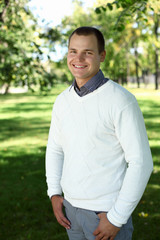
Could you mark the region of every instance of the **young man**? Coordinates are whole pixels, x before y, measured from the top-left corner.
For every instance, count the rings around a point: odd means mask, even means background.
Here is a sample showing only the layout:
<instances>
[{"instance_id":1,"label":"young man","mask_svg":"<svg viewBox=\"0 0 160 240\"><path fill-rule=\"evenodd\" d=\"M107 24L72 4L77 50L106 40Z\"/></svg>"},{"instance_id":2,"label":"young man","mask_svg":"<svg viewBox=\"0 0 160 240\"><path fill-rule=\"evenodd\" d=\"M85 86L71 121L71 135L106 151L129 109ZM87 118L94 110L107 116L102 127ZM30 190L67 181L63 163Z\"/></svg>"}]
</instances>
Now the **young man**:
<instances>
[{"instance_id":1,"label":"young man","mask_svg":"<svg viewBox=\"0 0 160 240\"><path fill-rule=\"evenodd\" d=\"M53 210L58 222L66 228L70 240L104 240L108 239L113 240L131 240L133 231L131 215L141 198L153 168L153 164L142 114L139 108L135 97L125 89L111 80L105 78L100 68L100 63L104 61L106 53L104 47L104 39L102 33L97 29L90 27L80 27L70 35L67 61L69 69L75 78L73 85L59 95L54 105L52 118L46 154L46 173L48 188L48 194L51 199ZM66 216L64 216L62 209L63 205L65 206ZM64 199L62 196L62 191L64 194Z\"/></svg>"}]
</instances>

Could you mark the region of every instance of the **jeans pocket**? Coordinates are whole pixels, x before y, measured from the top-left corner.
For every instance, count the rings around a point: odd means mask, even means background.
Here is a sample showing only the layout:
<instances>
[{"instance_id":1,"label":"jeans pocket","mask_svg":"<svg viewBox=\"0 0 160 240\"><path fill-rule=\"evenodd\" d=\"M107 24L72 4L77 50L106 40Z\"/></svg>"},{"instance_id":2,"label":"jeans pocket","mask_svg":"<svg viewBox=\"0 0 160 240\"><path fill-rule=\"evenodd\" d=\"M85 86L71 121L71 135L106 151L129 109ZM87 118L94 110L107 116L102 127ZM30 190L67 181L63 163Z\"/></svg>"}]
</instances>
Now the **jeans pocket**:
<instances>
[{"instance_id":1,"label":"jeans pocket","mask_svg":"<svg viewBox=\"0 0 160 240\"><path fill-rule=\"evenodd\" d=\"M91 211L93 216L94 216L94 218L98 219L96 220L100 220L100 219L96 211Z\"/></svg>"},{"instance_id":2,"label":"jeans pocket","mask_svg":"<svg viewBox=\"0 0 160 240\"><path fill-rule=\"evenodd\" d=\"M66 207L66 201L67 200L63 199L63 206Z\"/></svg>"}]
</instances>

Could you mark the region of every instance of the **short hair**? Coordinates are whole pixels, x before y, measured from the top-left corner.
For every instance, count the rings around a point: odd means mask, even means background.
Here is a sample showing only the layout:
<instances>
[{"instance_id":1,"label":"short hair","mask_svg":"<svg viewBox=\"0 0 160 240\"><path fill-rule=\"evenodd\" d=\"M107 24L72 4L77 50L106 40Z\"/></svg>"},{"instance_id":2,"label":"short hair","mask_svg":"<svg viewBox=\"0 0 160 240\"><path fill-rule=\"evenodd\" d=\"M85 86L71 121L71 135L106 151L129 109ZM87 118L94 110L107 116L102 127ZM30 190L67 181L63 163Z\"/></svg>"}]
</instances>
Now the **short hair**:
<instances>
[{"instance_id":1,"label":"short hair","mask_svg":"<svg viewBox=\"0 0 160 240\"><path fill-rule=\"evenodd\" d=\"M97 37L98 49L99 53L103 52L105 49L105 42L103 34L98 29L93 27L83 26L84 27L80 27L74 30L71 34L69 38L69 45L70 43L71 38L74 34L87 36L90 35L95 35L96 39Z\"/></svg>"}]
</instances>

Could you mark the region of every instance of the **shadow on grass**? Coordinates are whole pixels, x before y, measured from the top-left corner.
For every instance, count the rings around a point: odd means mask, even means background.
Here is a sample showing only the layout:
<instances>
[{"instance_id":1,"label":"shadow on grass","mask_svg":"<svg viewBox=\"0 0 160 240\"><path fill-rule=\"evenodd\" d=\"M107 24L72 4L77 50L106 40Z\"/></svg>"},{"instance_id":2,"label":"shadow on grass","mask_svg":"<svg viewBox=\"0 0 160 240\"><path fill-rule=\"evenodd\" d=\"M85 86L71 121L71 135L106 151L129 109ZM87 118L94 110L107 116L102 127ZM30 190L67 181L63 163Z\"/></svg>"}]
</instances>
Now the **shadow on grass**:
<instances>
[{"instance_id":1,"label":"shadow on grass","mask_svg":"<svg viewBox=\"0 0 160 240\"><path fill-rule=\"evenodd\" d=\"M150 100L138 100L139 105L143 113L144 119L146 120L150 120L150 122L153 122L151 121L155 119L160 117L159 116L160 103Z\"/></svg>"},{"instance_id":2,"label":"shadow on grass","mask_svg":"<svg viewBox=\"0 0 160 240\"><path fill-rule=\"evenodd\" d=\"M45 170L45 165L44 161L45 155L45 147L41 147L28 154L25 153L25 149L17 149L10 151L0 153L0 159L5 159L0 165L0 183L1 181L0 190L0 223L1 227L0 232L0 239L15 240L37 239L54 240L66 240L68 239L65 231L57 222L52 212L51 205L46 195ZM133 240L149 239L152 240L158 239L159 235L159 224L157 224L160 220L160 204L159 185L160 179L159 172L154 172L152 175L148 185L141 201L138 205L133 215L135 231L134 230ZM159 153L158 148L153 148L152 150L156 156ZM138 215L143 212L149 215L145 218ZM155 163L159 166L159 162ZM153 235L152 238L151 231Z\"/></svg>"},{"instance_id":3,"label":"shadow on grass","mask_svg":"<svg viewBox=\"0 0 160 240\"><path fill-rule=\"evenodd\" d=\"M29 119L21 117L14 117L16 118L6 119L0 119L1 133L4 133L0 135L0 140L2 141L9 140L9 138L15 138L19 136L32 137L37 135L42 134L48 133L50 121L50 118L49 120L42 118L44 117L40 117L34 118L36 117L31 118L31 116Z\"/></svg>"},{"instance_id":4,"label":"shadow on grass","mask_svg":"<svg viewBox=\"0 0 160 240\"><path fill-rule=\"evenodd\" d=\"M2 113L10 113L10 111L14 113L18 113L22 112L26 113L26 111L31 111L29 112L34 111L45 110L47 111L51 109L51 107L52 103L50 102L40 103L34 102L30 102L32 103L17 103L12 106L3 108Z\"/></svg>"},{"instance_id":5,"label":"shadow on grass","mask_svg":"<svg viewBox=\"0 0 160 240\"><path fill-rule=\"evenodd\" d=\"M8 152L1 152L0 159L5 159L0 165L0 183L1 181L0 190L0 227L0 239L5 240L5 239L10 240L43 239L47 240L56 239L65 239L66 234L64 229L58 225L52 211L50 202L47 196L46 189L44 163L45 153L45 148L40 148L36 153L26 154L24 149L12 151L12 153Z\"/></svg>"},{"instance_id":6,"label":"shadow on grass","mask_svg":"<svg viewBox=\"0 0 160 240\"><path fill-rule=\"evenodd\" d=\"M146 109L144 108L149 109L147 108L153 109L157 109L157 112L160 106L160 103L155 101L155 100L150 99L146 98L148 99L143 98L142 100L137 97L138 101L139 104L141 109Z\"/></svg>"},{"instance_id":7,"label":"shadow on grass","mask_svg":"<svg viewBox=\"0 0 160 240\"><path fill-rule=\"evenodd\" d=\"M19 95L0 96L0 99L4 99L4 105L2 105L0 123L1 132L0 139L2 143L10 140L10 144L18 139L18 144L10 147L8 145L7 149L0 147L0 227L0 240L32 240L39 239L52 240L56 239L63 240L67 239L65 229L59 226L54 216L49 199L47 196L47 189L45 177L45 165L44 161L45 155L45 147L32 146L32 142L32 138L47 138L49 128L53 101L49 102L49 100L44 98L42 100L38 94L37 100L30 99L29 94L25 95ZM31 140L26 147L23 140L28 141L25 139L31 139ZM30 102L20 103L15 100L21 101L24 98ZM31 150L27 148L31 146Z\"/></svg>"},{"instance_id":8,"label":"shadow on grass","mask_svg":"<svg viewBox=\"0 0 160 240\"><path fill-rule=\"evenodd\" d=\"M160 167L160 146L153 146L155 147L151 147L152 157L153 155L154 161L154 166L156 167Z\"/></svg>"},{"instance_id":9,"label":"shadow on grass","mask_svg":"<svg viewBox=\"0 0 160 240\"><path fill-rule=\"evenodd\" d=\"M47 93L47 95L44 95L39 92L35 92L33 93L29 92L23 93L9 93L5 95L1 94L0 95L0 100L3 100L1 101L6 100L4 101L9 100L13 100L11 99L15 100L15 98L18 99L22 99L28 97L28 98L33 97L42 98L57 96L57 93L58 95L60 91L61 93L61 87L58 91L57 88L53 88L52 91ZM62 89L63 91L63 88Z\"/></svg>"},{"instance_id":10,"label":"shadow on grass","mask_svg":"<svg viewBox=\"0 0 160 240\"><path fill-rule=\"evenodd\" d=\"M160 179L160 147L158 146L154 146L156 147L151 147L151 150L154 162L154 169L144 194L140 202L135 210L133 214L133 219L135 230L133 236L133 240L148 240L148 239L152 240L159 239L159 235L160 231L159 231L160 213L160 185L159 187Z\"/></svg>"},{"instance_id":11,"label":"shadow on grass","mask_svg":"<svg viewBox=\"0 0 160 240\"><path fill-rule=\"evenodd\" d=\"M29 154L24 145L16 147L8 147L6 152L2 147L0 150L0 201L0 240L34 240L38 239L53 240L68 240L65 230L57 223L52 211L51 205L46 193L47 189L45 177L45 147L37 147L30 149ZM3 118L1 116L0 123L1 131L0 140L5 141L11 138L23 137L23 136L31 138L34 136L42 137L48 134L50 119L38 115L39 112L51 112L52 103L45 99L45 103L41 102L40 96L37 94L37 101L32 101L25 103L7 104L5 108L3 107L1 111ZM142 199L134 212L133 216L135 231L134 230L133 240L152 240L159 239L160 205L160 187L159 189L160 177L159 171L160 163L160 150L159 146L153 146L151 149L154 161L154 170ZM158 118L159 120L159 114L160 104L150 100L143 101L138 100L144 116L147 130L149 134L149 139L156 141L160 139ZM24 97L32 97L32 94L12 95L4 97L7 100L15 100L15 96L20 100ZM10 119L6 116L9 112L14 116ZM142 212L147 213L147 217L140 216ZM18 113L23 113L19 117ZM27 112L30 116L25 115Z\"/></svg>"},{"instance_id":12,"label":"shadow on grass","mask_svg":"<svg viewBox=\"0 0 160 240\"><path fill-rule=\"evenodd\" d=\"M133 240L148 240L148 239L152 240L159 239L159 227L160 217L160 213L159 208L160 210L160 193L159 195L160 190L159 183L160 179L159 172L155 173L153 172L147 187L143 196L140 202L135 210L133 214L133 221L135 229L133 236Z\"/></svg>"}]
</instances>

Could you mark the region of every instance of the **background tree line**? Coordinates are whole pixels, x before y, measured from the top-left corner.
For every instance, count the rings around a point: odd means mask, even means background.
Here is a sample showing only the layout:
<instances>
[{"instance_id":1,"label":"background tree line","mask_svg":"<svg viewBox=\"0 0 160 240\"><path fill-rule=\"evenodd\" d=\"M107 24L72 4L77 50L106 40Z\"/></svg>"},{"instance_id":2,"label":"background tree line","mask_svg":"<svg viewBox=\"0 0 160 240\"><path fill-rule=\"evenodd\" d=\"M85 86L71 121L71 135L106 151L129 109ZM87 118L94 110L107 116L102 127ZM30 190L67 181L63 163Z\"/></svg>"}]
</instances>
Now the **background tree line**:
<instances>
[{"instance_id":1,"label":"background tree line","mask_svg":"<svg viewBox=\"0 0 160 240\"><path fill-rule=\"evenodd\" d=\"M95 8L91 8L85 11L83 7L83 1L77 0L73 1L74 7L74 11L72 15L64 18L59 26L55 27L42 27L38 25L38 21L33 15L28 6L29 0L0 0L0 87L5 87L5 93L7 93L10 86L26 86L33 91L36 87L43 91L48 91L53 85L59 81L72 83L72 77L66 65L66 53L61 60L54 62L50 56L55 50L55 45L65 48L67 47L69 34L76 28L83 25L94 26L98 28L103 32L106 42L106 48L107 56L102 68L106 76L118 82L123 84L128 82L130 77L136 79L137 85L140 88L140 78L147 84L150 74L154 75L155 83L155 89L158 89L158 83L160 76L159 55L160 43L159 39L160 31L160 0L145 0L141 1L125 0L114 1L100 0L96 1Z\"/></svg>"}]
</instances>

